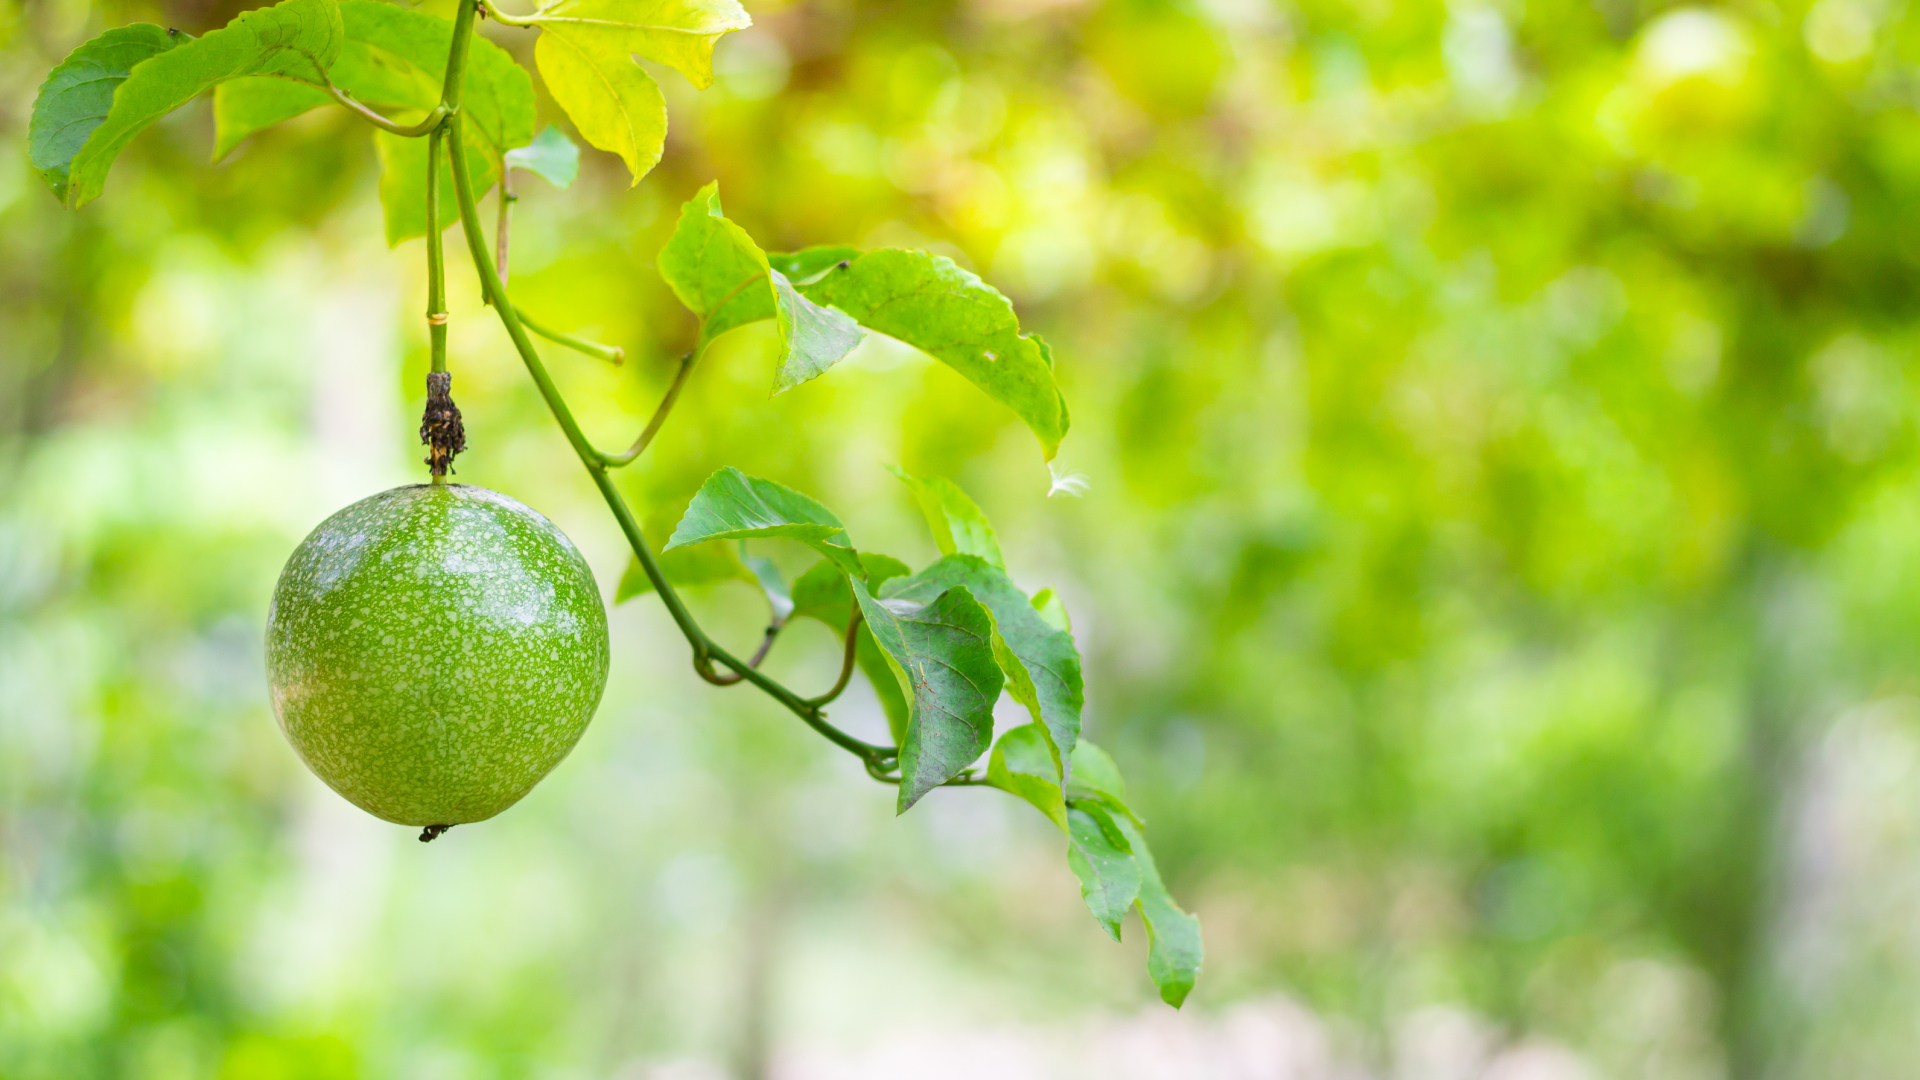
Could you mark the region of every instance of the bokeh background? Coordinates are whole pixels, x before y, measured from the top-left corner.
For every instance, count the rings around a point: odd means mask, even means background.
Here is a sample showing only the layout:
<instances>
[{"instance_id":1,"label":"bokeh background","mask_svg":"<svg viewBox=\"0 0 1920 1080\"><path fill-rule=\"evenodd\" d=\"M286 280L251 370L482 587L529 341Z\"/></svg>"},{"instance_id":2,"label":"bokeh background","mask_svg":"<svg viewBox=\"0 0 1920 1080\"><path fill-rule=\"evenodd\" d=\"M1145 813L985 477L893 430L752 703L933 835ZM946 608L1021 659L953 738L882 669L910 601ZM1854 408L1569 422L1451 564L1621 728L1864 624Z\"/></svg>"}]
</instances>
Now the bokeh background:
<instances>
[{"instance_id":1,"label":"bokeh background","mask_svg":"<svg viewBox=\"0 0 1920 1080\"><path fill-rule=\"evenodd\" d=\"M573 757L512 812L424 847L324 790L284 746L267 708L260 651L267 597L286 553L328 512L421 473L414 439L424 366L422 243L383 247L369 129L330 109L264 134L215 167L205 101L138 138L96 204L64 212L25 163L25 119L40 78L78 41L137 19L205 32L240 9L226 0L0 0L0 920L0 1078L716 1078L1891 1078L1920 1076L1920 386L1920 20L1902 0L1758 0L1704 8L1625 0L757 0L754 29L724 39L709 92L662 71L673 123L664 163L633 191L613 158L590 152L573 191L522 180L512 280L527 310L630 351L620 370L550 348L549 363L602 446L629 440L693 332L652 269L679 202L715 178L729 212L772 250L828 241L932 248L998 282L1054 346L1075 422L1059 463L1089 480L1084 496L1055 495L1033 437L947 369L879 339L818 381L771 400L772 339L763 326L725 339L625 491L663 524L724 463L797 486L837 509L862 547L924 563L936 552L887 463L956 479L988 510L1023 586L1062 590L1088 661L1088 730L1126 769L1171 885L1207 928L1208 967L1183 1013L1154 1001L1137 922L1116 947L1085 913L1050 825L996 792L944 790L896 821L889 792L765 700L700 684L656 599L613 610L615 669L603 708ZM456 257L452 361L471 441L459 475L534 504L582 544L609 596L625 565L619 537ZM798 687L831 681L836 643L811 624L783 637L769 664ZM752 591L729 583L693 599L724 640L751 645L765 615ZM864 733L885 729L861 686L835 716ZM524 59L530 34L484 28Z\"/></svg>"}]
</instances>

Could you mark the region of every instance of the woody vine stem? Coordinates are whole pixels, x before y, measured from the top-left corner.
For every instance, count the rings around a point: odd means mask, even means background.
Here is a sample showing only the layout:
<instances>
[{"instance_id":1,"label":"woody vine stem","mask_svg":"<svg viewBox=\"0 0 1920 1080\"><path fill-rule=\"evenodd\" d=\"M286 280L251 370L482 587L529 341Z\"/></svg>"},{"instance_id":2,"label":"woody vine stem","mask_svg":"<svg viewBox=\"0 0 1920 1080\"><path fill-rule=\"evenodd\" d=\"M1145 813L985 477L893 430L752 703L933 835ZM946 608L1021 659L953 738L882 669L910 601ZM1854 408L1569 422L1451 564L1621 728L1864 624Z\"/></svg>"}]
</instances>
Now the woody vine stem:
<instances>
[{"instance_id":1,"label":"woody vine stem","mask_svg":"<svg viewBox=\"0 0 1920 1080\"><path fill-rule=\"evenodd\" d=\"M475 19L483 0L459 0L440 104L425 123L398 133L429 139L426 185L430 418L435 390L445 393L447 323L444 255L439 227L441 146L446 149L461 226L487 303L494 309L547 406L618 523L642 569L692 649L694 670L707 682L723 686L746 681L763 691L831 742L859 758L873 779L898 784L899 748L864 742L828 722L824 708L847 688L853 664L855 636L861 626L857 610L849 623L842 671L833 688L821 695L806 699L757 669L779 627L770 626L760 649L750 662L739 659L704 633L658 565L627 502L612 481L610 470L636 461L663 424L703 348L683 358L657 410L631 448L607 455L589 443L529 338L529 329L580 350L618 363L620 352L532 327L512 303L484 234L468 169L461 100L464 71ZM968 771L947 782L954 785L984 784L984 779ZM506 24L518 25L486 4L486 13ZM393 132L398 126L375 115L376 124ZM504 233L508 214L503 206L499 227ZM435 483L445 481L436 468Z\"/></svg>"}]
</instances>

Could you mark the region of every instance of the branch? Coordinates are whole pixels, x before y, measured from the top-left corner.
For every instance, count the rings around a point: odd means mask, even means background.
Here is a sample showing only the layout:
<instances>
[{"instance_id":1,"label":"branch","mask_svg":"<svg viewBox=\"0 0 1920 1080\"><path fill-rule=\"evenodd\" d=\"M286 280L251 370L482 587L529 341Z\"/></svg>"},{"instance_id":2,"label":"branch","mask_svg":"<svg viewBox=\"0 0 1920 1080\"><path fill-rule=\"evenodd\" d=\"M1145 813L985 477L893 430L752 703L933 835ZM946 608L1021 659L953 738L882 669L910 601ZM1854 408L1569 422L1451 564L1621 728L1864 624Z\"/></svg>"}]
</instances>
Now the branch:
<instances>
[{"instance_id":1,"label":"branch","mask_svg":"<svg viewBox=\"0 0 1920 1080\"><path fill-rule=\"evenodd\" d=\"M537 16L517 17L508 15L502 12L489 0L480 0L480 8L483 15L503 25L521 28L527 28L536 25Z\"/></svg>"},{"instance_id":2,"label":"branch","mask_svg":"<svg viewBox=\"0 0 1920 1080\"><path fill-rule=\"evenodd\" d=\"M530 331L552 342L614 365L621 365L624 360L624 350L617 346L610 346L550 329L534 321L522 310L515 308L520 321Z\"/></svg>"},{"instance_id":3,"label":"branch","mask_svg":"<svg viewBox=\"0 0 1920 1080\"><path fill-rule=\"evenodd\" d=\"M628 450L618 454L600 456L602 463L608 467L615 468L622 467L637 459L645 450L664 424L703 348L684 355L676 372L661 402L646 426Z\"/></svg>"},{"instance_id":4,"label":"branch","mask_svg":"<svg viewBox=\"0 0 1920 1080\"><path fill-rule=\"evenodd\" d=\"M849 685L857 654L858 632L863 622L863 615L856 602L846 631L843 661L843 665L838 679L832 688L824 694L807 700L809 704L817 708L821 707L835 700Z\"/></svg>"},{"instance_id":5,"label":"branch","mask_svg":"<svg viewBox=\"0 0 1920 1080\"><path fill-rule=\"evenodd\" d=\"M828 723L818 708L727 652L701 630L658 565L642 535L637 521L608 474L603 456L590 445L540 359L493 266L479 218L465 151L462 119L456 111L448 120L447 133L456 196L470 256L486 293L544 401L614 515L638 561L693 650L696 666L718 662L768 694L824 737L861 758L871 772L898 760L898 749L864 742ZM455 31L454 57L465 55L459 41L470 33L476 0L461 0ZM454 75L450 58L450 85Z\"/></svg>"},{"instance_id":6,"label":"branch","mask_svg":"<svg viewBox=\"0 0 1920 1080\"><path fill-rule=\"evenodd\" d=\"M413 125L402 125L389 119L354 99L351 95L335 86L329 81L326 88L339 103L381 129L401 137L421 137L437 131L452 111L450 107L443 103L434 107L421 122Z\"/></svg>"}]
</instances>

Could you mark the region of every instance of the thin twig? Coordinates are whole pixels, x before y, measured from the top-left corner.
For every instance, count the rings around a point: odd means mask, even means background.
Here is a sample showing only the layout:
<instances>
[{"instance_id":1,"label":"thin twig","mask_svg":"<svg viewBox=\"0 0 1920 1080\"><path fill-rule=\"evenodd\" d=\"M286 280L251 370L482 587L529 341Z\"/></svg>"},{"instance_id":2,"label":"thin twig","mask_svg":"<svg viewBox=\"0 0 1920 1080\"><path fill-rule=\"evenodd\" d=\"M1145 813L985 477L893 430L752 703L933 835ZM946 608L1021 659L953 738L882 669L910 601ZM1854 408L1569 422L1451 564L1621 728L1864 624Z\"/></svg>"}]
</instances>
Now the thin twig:
<instances>
[{"instance_id":1,"label":"thin twig","mask_svg":"<svg viewBox=\"0 0 1920 1080\"><path fill-rule=\"evenodd\" d=\"M756 651L747 662L749 667L755 669L759 668L785 624L783 620L775 620L766 627L762 640ZM726 674L712 673L710 666L703 675L711 684L723 686L733 685L743 681L744 676L736 674Z\"/></svg>"},{"instance_id":2,"label":"thin twig","mask_svg":"<svg viewBox=\"0 0 1920 1080\"><path fill-rule=\"evenodd\" d=\"M391 120L361 103L329 81L326 87L338 103L348 108L381 129L395 135L403 137L419 137L427 135L438 129L452 110L443 103L435 106L422 121L413 125L403 125Z\"/></svg>"},{"instance_id":3,"label":"thin twig","mask_svg":"<svg viewBox=\"0 0 1920 1080\"><path fill-rule=\"evenodd\" d=\"M642 454L664 424L702 350L697 350L684 355L676 372L655 412L639 436L628 450L615 455L601 455L601 463L608 467L617 468L629 464Z\"/></svg>"},{"instance_id":4,"label":"thin twig","mask_svg":"<svg viewBox=\"0 0 1920 1080\"><path fill-rule=\"evenodd\" d=\"M624 350L617 346L606 345L551 329L535 321L524 311L516 307L516 313L525 328L552 342L611 364L620 365L624 360Z\"/></svg>"},{"instance_id":5,"label":"thin twig","mask_svg":"<svg viewBox=\"0 0 1920 1080\"><path fill-rule=\"evenodd\" d=\"M835 700L849 685L857 654L858 631L863 622L863 616L856 601L845 636L843 663L838 679L831 689L824 694L807 700L808 704L817 709Z\"/></svg>"}]
</instances>

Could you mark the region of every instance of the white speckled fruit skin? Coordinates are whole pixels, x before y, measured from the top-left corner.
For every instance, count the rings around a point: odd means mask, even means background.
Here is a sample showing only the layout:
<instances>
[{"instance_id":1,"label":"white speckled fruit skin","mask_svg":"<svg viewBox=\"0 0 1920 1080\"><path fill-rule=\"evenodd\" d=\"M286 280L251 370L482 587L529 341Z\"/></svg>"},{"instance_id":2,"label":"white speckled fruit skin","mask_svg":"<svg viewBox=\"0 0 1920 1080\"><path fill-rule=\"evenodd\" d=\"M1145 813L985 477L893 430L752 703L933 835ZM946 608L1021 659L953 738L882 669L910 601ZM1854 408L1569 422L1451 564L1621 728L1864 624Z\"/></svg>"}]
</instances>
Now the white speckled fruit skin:
<instances>
[{"instance_id":1,"label":"white speckled fruit skin","mask_svg":"<svg viewBox=\"0 0 1920 1080\"><path fill-rule=\"evenodd\" d=\"M332 515L299 545L282 571L268 616L267 661L272 700L282 731L304 762L335 791L375 816L405 825L459 824L484 820L514 804L567 755L581 736L602 695L609 665L607 620L596 582L575 546L546 518L515 500L484 488L451 484L403 486L369 497Z\"/></svg>"}]
</instances>

